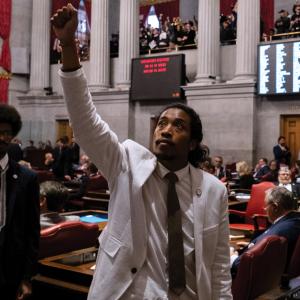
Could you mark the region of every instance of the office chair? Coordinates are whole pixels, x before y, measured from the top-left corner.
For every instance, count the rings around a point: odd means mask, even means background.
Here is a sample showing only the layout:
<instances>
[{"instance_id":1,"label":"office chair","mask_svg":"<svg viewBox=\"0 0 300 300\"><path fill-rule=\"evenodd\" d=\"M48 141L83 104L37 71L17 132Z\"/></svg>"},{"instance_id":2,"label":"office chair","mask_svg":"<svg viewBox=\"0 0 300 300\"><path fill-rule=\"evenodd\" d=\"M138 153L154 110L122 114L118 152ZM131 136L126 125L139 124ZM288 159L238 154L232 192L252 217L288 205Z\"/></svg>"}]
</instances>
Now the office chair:
<instances>
[{"instance_id":1,"label":"office chair","mask_svg":"<svg viewBox=\"0 0 300 300\"><path fill-rule=\"evenodd\" d=\"M260 295L275 287L280 283L281 275L283 274L286 262L287 250L287 242L285 238L277 236L268 236L242 254L236 277L233 281L232 288L233 300L250 300L254 299Z\"/></svg>"}]
</instances>

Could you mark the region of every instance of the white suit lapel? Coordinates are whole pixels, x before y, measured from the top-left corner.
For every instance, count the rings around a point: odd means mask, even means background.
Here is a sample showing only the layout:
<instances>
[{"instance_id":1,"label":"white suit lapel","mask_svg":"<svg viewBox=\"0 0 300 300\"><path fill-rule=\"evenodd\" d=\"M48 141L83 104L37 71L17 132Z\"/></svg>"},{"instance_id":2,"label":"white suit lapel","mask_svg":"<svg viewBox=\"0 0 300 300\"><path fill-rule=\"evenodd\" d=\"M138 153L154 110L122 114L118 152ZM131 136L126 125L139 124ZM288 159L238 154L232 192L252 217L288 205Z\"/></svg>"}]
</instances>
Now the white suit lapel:
<instances>
[{"instance_id":1,"label":"white suit lapel","mask_svg":"<svg viewBox=\"0 0 300 300\"><path fill-rule=\"evenodd\" d=\"M192 192L193 197L194 215L194 226L195 248L196 266L196 270L197 282L200 282L200 278L202 263L201 264L202 256L202 248L203 226L203 221L205 217L206 200L203 193L204 189L203 182L203 172L202 170L191 167Z\"/></svg>"}]
</instances>

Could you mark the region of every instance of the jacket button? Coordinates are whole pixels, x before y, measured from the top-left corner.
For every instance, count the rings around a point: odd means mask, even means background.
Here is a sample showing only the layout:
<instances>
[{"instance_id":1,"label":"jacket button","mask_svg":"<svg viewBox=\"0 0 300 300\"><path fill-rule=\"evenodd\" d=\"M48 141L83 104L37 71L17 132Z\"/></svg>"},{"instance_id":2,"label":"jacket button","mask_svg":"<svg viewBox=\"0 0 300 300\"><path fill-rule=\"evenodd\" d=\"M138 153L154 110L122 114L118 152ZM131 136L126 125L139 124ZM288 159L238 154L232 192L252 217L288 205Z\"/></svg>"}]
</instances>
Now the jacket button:
<instances>
[{"instance_id":1,"label":"jacket button","mask_svg":"<svg viewBox=\"0 0 300 300\"><path fill-rule=\"evenodd\" d=\"M131 271L132 274L135 274L137 272L137 268L132 268Z\"/></svg>"}]
</instances>

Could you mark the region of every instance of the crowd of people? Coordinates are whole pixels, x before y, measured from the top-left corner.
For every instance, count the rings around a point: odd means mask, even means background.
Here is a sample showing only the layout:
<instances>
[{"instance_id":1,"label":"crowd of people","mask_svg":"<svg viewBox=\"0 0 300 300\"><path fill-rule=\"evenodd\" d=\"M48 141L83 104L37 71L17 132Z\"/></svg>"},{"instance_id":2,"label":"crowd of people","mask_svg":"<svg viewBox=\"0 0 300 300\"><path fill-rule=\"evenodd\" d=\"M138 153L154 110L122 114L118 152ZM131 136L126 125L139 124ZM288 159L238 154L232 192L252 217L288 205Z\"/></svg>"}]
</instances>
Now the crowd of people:
<instances>
[{"instance_id":1,"label":"crowd of people","mask_svg":"<svg viewBox=\"0 0 300 300\"><path fill-rule=\"evenodd\" d=\"M299 37L300 27L300 4L294 4L292 8L292 11L291 15L287 9L281 9L278 13L279 15L274 24L274 28L270 28L269 31L269 35L265 33L263 34L262 39L265 41L282 39Z\"/></svg>"}]
</instances>

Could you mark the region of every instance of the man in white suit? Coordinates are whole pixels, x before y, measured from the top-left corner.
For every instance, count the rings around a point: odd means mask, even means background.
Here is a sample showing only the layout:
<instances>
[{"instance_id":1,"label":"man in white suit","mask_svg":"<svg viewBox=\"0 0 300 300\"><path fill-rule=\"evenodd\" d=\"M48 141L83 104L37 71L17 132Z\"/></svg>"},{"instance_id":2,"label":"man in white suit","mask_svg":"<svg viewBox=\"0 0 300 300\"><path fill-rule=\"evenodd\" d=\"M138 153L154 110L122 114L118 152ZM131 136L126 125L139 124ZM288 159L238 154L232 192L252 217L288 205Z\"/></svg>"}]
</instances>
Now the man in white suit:
<instances>
[{"instance_id":1,"label":"man in white suit","mask_svg":"<svg viewBox=\"0 0 300 300\"><path fill-rule=\"evenodd\" d=\"M178 299L183 300L200 299L204 300L215 299L232 299L228 240L229 236L227 210L227 193L225 187L213 176L195 167L204 158L205 154L201 147L202 129L200 118L194 110L182 104L171 105L161 112L154 132L152 152L129 139L120 144L115 134L97 113L87 86L87 82L78 58L74 38L77 25L77 11L69 4L56 12L52 19L52 24L62 47L63 65L59 72L63 86L65 98L76 139L90 158L99 168L108 181L111 195L109 206L109 223L99 238L99 250L94 277L88 296L89 300L144 299ZM175 223L169 222L169 209L174 203L169 200L170 188L171 184L175 185L176 200L180 206L176 212L176 230L178 230L178 216L180 220L180 232L181 244L175 247L168 247L173 239L172 233ZM182 271L178 272L181 263L174 269L172 252L182 248ZM174 288L174 272L180 282L181 288ZM171 172L176 179L172 184L168 176ZM181 255L175 254L175 260Z\"/></svg>"}]
</instances>

